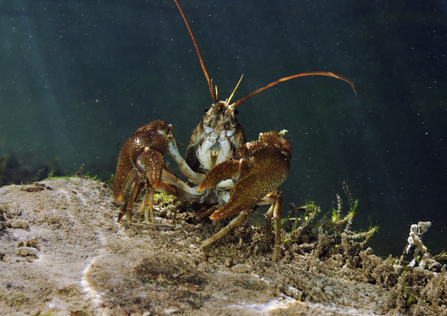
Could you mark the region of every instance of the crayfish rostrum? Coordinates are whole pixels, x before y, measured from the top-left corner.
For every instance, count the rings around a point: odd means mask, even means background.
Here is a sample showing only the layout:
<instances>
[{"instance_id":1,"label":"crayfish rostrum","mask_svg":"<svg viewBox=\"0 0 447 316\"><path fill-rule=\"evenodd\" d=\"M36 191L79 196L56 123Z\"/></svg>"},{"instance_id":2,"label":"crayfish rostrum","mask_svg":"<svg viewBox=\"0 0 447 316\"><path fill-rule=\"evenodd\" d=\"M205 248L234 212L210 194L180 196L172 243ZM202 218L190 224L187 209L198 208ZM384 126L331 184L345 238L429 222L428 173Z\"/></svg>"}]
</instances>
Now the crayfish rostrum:
<instances>
[{"instance_id":1,"label":"crayfish rostrum","mask_svg":"<svg viewBox=\"0 0 447 316\"><path fill-rule=\"evenodd\" d=\"M207 81L212 100L211 106L194 130L186 150L185 159L180 155L174 138L172 125L159 119L141 127L125 141L121 149L113 187L114 196L120 202L124 202L119 212L118 223L125 214L128 223L131 223L133 204L144 188L146 194L138 212L140 216L144 211L146 223L154 222L153 203L155 192L164 192L189 202L197 202L210 206L206 212L213 221L240 214L225 227L203 243L202 248L223 237L246 221L254 206L267 204L271 205L266 214L267 232L269 235L272 217L275 225L275 242L273 254L273 261L278 257L280 244L280 220L283 202L280 192L276 190L288 176L292 152L290 143L279 133L272 131L260 134L258 140L247 143L244 131L236 116L235 107L252 96L278 83L298 77L317 75L333 77L348 82L355 91L354 83L348 78L329 72L310 72L297 74L282 78L263 87L234 103L229 103L240 81L228 99L220 102L206 70L197 45L187 20L177 1L174 0L189 31ZM182 181L163 164L163 156L167 152L178 165L181 172L186 178L187 182ZM126 192L132 186L126 200Z\"/></svg>"}]
</instances>

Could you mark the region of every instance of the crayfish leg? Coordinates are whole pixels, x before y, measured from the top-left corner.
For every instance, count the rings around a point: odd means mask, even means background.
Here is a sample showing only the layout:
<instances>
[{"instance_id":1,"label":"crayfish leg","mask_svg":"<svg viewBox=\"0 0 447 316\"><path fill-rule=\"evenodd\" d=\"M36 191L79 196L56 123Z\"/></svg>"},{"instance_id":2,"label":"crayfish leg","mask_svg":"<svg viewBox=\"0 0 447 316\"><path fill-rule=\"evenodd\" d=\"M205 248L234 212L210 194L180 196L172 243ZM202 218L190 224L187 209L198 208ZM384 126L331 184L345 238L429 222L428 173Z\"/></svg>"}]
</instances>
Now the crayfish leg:
<instances>
[{"instance_id":1,"label":"crayfish leg","mask_svg":"<svg viewBox=\"0 0 447 316\"><path fill-rule=\"evenodd\" d=\"M152 186L148 185L150 186L146 189L146 193L143 202L140 207L137 214L138 214L138 219L139 221L144 210L145 216L145 221L148 225L149 223L149 213L150 215L151 223L155 223L154 212L153 213L154 198L155 190Z\"/></svg>"},{"instance_id":2,"label":"crayfish leg","mask_svg":"<svg viewBox=\"0 0 447 316\"><path fill-rule=\"evenodd\" d=\"M201 248L204 248L219 240L228 234L228 233L237 228L241 225L248 219L249 215L248 209L244 211L240 212L238 216L231 221L228 225L223 228L213 236L202 243Z\"/></svg>"},{"instance_id":3,"label":"crayfish leg","mask_svg":"<svg viewBox=\"0 0 447 316\"><path fill-rule=\"evenodd\" d=\"M131 191L128 198L125 202L121 207L119 211L117 222L118 223L120 223L123 216L124 215L126 215L126 220L128 224L130 224L132 219L132 211L135 200L137 199L141 192L144 186L143 182L138 181L133 184Z\"/></svg>"},{"instance_id":4,"label":"crayfish leg","mask_svg":"<svg viewBox=\"0 0 447 316\"><path fill-rule=\"evenodd\" d=\"M207 216L208 217L216 211L219 207L218 205L214 205L214 206L208 208L204 210L199 210L196 215L196 219L200 221L204 220Z\"/></svg>"},{"instance_id":5,"label":"crayfish leg","mask_svg":"<svg viewBox=\"0 0 447 316\"><path fill-rule=\"evenodd\" d=\"M171 171L167 167L163 166L163 169L161 175L161 183L165 183L166 188L170 192L161 191L159 192L164 192L175 196L178 198L184 199L188 201L196 201L200 200L200 195L196 187L191 187L189 186L179 178ZM170 189L167 188L168 184L172 188ZM157 186L157 192L159 189Z\"/></svg>"},{"instance_id":6,"label":"crayfish leg","mask_svg":"<svg viewBox=\"0 0 447 316\"><path fill-rule=\"evenodd\" d=\"M273 216L275 230L275 239L274 250L273 254L272 261L276 261L279 254L281 241L281 225L280 220L282 212L283 204L283 200L282 196L280 192L275 190L269 193L265 199L268 202L272 204L269 209L265 215L266 223L266 236L269 237L271 233L271 220Z\"/></svg>"},{"instance_id":7,"label":"crayfish leg","mask_svg":"<svg viewBox=\"0 0 447 316\"><path fill-rule=\"evenodd\" d=\"M142 202L138 211L138 219L140 220L143 211L145 215L145 221L147 224L151 223L155 223L154 210L154 196L156 191L158 192L165 193L169 195L173 195L177 197L186 197L187 195L185 192L178 188L165 181L161 181L157 183L152 184L146 179L146 193L143 202ZM150 222L149 221L149 215L150 217Z\"/></svg>"},{"instance_id":8,"label":"crayfish leg","mask_svg":"<svg viewBox=\"0 0 447 316\"><path fill-rule=\"evenodd\" d=\"M147 178L145 183L140 181L134 183L128 198L120 209L117 222L120 223L122 216L126 214L127 222L130 225L132 217L132 211L134 203L141 193L141 191L146 187L146 193L144 198L137 212L138 216L138 221L140 221L141 215L144 211L145 217L145 222L149 225L149 215L150 217L150 222L155 223L154 211L154 198L155 192L165 193L169 195L173 195L177 197L188 199L188 194L179 188L177 188L169 183L164 181L159 181L161 182L151 184Z\"/></svg>"}]
</instances>

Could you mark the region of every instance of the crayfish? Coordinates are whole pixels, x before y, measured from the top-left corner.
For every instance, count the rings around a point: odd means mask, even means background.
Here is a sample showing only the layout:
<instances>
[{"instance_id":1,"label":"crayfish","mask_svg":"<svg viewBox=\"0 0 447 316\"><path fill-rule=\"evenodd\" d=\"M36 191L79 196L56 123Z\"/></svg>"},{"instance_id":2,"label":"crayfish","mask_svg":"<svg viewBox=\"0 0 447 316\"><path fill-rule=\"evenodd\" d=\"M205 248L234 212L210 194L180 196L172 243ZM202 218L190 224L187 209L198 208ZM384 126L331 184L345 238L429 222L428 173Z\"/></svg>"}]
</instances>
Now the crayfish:
<instances>
[{"instance_id":1,"label":"crayfish","mask_svg":"<svg viewBox=\"0 0 447 316\"><path fill-rule=\"evenodd\" d=\"M271 232L271 219L274 218L275 232L275 242L273 254L273 260L277 259L280 248L280 223L283 201L281 194L277 189L287 178L290 168L290 162L292 154L291 145L282 134L272 131L260 134L258 140L247 143L244 131L236 116L236 106L256 94L283 81L305 76L318 75L333 77L348 82L355 89L353 82L348 78L329 72L313 72L301 73L282 78L259 89L236 102L230 103L240 81L228 99L220 101L206 70L196 42L187 20L178 2L174 0L185 23L194 45L203 71L207 81L212 100L211 106L194 130L186 150L185 159L178 151L171 124L160 120L156 120L141 127L125 141L121 149L112 191L117 201L124 202L119 212L118 223L125 214L127 222L131 223L133 206L143 189L147 190L138 212L139 218L144 211L146 223L155 221L153 212L154 192L165 192L185 201L201 203L208 208L205 213L213 220L223 219L239 214L229 224L202 244L202 248L207 246L220 239L246 221L253 211L253 206L270 204L270 209L266 212L267 234ZM163 164L163 154L169 154L178 165L181 172L186 178L187 182L181 180ZM132 185L131 189L126 200L126 193Z\"/></svg>"}]
</instances>

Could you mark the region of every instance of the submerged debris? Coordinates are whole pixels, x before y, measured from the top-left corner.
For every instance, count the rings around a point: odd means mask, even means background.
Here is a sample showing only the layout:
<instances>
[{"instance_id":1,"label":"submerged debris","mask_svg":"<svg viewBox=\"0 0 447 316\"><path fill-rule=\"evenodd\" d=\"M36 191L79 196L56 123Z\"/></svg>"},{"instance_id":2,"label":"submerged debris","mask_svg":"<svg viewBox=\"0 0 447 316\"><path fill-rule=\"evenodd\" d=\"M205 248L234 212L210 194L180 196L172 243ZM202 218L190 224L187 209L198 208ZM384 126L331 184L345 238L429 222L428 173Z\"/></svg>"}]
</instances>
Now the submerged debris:
<instances>
[{"instance_id":1,"label":"submerged debris","mask_svg":"<svg viewBox=\"0 0 447 316\"><path fill-rule=\"evenodd\" d=\"M408 266L414 267L419 260L419 267L424 268L429 258L429 254L427 249L422 242L422 236L431 226L431 222L419 222L416 226L416 224L411 225L410 230L409 236L407 240L409 245L406 248L406 255L414 248L414 257ZM419 251L423 252L422 253L422 258L419 258Z\"/></svg>"}]
</instances>

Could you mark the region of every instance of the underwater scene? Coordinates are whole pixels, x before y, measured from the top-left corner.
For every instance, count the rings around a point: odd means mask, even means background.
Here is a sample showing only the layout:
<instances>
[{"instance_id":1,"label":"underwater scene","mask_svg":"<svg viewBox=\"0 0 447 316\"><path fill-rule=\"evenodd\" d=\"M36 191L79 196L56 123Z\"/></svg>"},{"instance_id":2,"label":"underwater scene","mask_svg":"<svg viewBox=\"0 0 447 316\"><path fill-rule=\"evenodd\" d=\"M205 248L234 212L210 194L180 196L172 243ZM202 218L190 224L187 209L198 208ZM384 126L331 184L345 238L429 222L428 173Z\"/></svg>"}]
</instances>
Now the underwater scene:
<instances>
[{"instance_id":1,"label":"underwater scene","mask_svg":"<svg viewBox=\"0 0 447 316\"><path fill-rule=\"evenodd\" d=\"M344 81L322 76L307 76L280 83L237 105L238 117L249 141L257 140L260 132L288 130L285 136L293 148L288 179L278 188L284 196L284 218L293 202L297 207L311 200L322 208L321 214L330 213L338 204L337 193L348 211L349 200L341 183L346 183L354 200L358 200L358 209L352 224L355 230L365 231L378 225L379 229L368 243L379 256L400 256L405 250L410 225L428 221L433 223L424 236L424 243L434 255L447 248L447 5L445 1L411 2L398 0L357 3L350 1L275 1L255 0L233 1L197 1L180 2L193 33L209 76L218 88L220 101L228 98L243 74L232 101L236 101L280 78L303 72L326 71L346 77L354 82L357 93ZM206 80L187 28L173 0L155 1L40 1L19 0L1 2L0 11L0 185L27 184L53 176L74 175L79 172L107 180L115 173L121 144L140 127L158 118L171 123L179 150L183 154L193 131L212 101ZM165 158L174 174L181 175L173 159ZM266 209L252 218L262 223Z\"/></svg>"}]
</instances>

